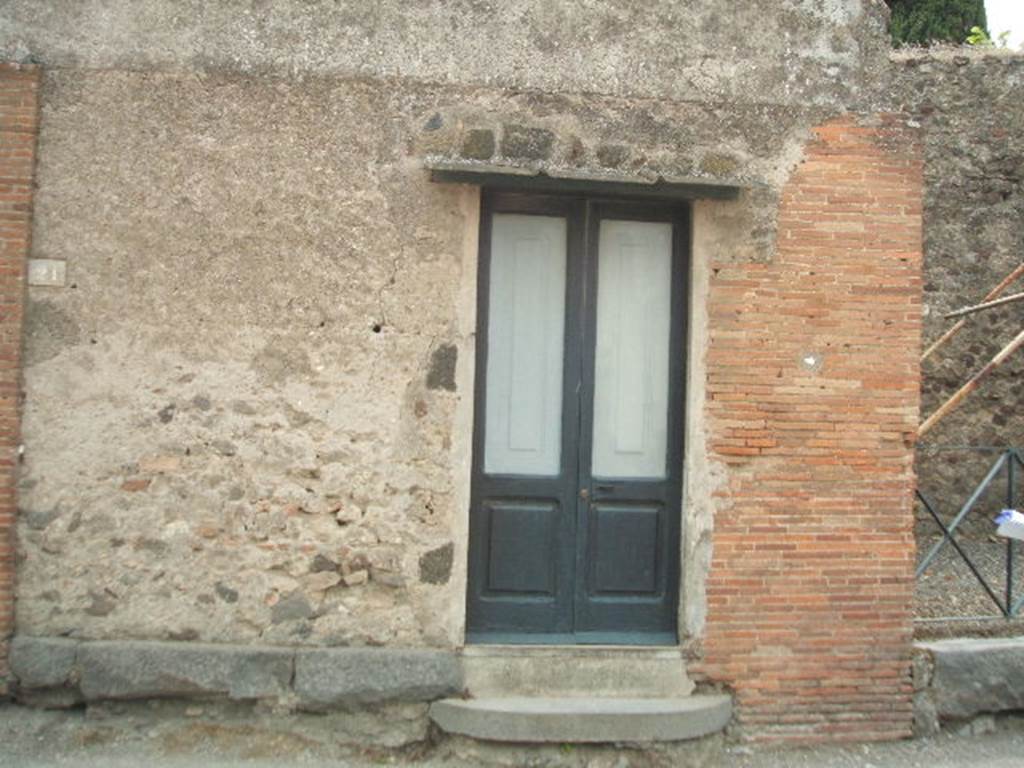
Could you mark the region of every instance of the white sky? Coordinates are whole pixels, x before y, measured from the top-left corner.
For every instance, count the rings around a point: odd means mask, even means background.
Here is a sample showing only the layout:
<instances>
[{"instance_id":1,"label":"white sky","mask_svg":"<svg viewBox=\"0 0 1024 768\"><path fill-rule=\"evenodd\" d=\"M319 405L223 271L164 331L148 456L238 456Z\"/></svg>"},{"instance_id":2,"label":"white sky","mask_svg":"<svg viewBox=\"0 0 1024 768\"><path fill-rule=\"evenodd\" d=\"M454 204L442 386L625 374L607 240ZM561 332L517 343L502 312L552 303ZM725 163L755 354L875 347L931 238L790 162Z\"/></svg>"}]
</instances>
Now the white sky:
<instances>
[{"instance_id":1,"label":"white sky","mask_svg":"<svg viewBox=\"0 0 1024 768\"><path fill-rule=\"evenodd\" d=\"M993 40L997 40L999 34L1005 31L1010 31L1009 46L1017 50L1024 42L1024 0L985 0L986 12L989 31Z\"/></svg>"}]
</instances>

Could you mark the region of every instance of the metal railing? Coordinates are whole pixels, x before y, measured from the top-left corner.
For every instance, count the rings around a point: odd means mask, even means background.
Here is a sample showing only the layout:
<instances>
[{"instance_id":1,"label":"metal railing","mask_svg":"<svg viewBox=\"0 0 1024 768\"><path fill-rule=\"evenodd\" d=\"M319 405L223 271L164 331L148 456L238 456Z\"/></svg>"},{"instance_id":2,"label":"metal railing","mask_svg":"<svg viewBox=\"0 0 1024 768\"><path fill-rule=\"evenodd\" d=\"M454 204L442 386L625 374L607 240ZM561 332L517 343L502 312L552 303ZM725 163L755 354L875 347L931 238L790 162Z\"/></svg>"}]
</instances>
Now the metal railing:
<instances>
[{"instance_id":1,"label":"metal railing","mask_svg":"<svg viewBox=\"0 0 1024 768\"><path fill-rule=\"evenodd\" d=\"M969 450L998 453L998 457L990 467L982 480L948 523L943 522L938 505L918 488L915 496L941 531L943 537L936 542L917 566L915 577L920 578L936 560L947 544L952 546L1003 616L1008 619L1019 616L1024 605L1024 595L1018 597L1014 593L1016 542L1008 537L1005 542L1005 579L1002 585L991 585L957 538L958 529L985 494L998 480L1001 473L1005 476L1005 495L1004 508L1017 508L1018 498L1018 475L1024 467L1021 451L1015 448L989 448L973 446Z\"/></svg>"}]
</instances>

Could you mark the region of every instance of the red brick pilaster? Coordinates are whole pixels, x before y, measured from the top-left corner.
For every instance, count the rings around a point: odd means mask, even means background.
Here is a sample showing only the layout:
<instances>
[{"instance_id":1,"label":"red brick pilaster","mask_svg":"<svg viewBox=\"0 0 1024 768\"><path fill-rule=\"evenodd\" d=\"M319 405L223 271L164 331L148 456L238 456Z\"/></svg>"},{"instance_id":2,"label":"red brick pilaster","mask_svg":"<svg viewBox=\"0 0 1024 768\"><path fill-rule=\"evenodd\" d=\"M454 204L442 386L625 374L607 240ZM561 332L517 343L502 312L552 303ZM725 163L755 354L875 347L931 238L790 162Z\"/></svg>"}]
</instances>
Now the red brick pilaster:
<instances>
[{"instance_id":1,"label":"red brick pilaster","mask_svg":"<svg viewBox=\"0 0 1024 768\"><path fill-rule=\"evenodd\" d=\"M0 64L0 695L6 694L8 673L7 658L8 642L14 627L15 541L17 448L20 440L19 394L21 381L20 369L26 262L30 246L35 152L38 121L38 102L40 73L38 67Z\"/></svg>"},{"instance_id":2,"label":"red brick pilaster","mask_svg":"<svg viewBox=\"0 0 1024 768\"><path fill-rule=\"evenodd\" d=\"M762 740L810 741L883 739L910 736L913 565L913 443L918 417L922 247L922 165L919 135L900 116L843 117L819 127L781 197L776 258L770 263L713 264L709 305L708 397L709 449L712 460L729 466L727 486L719 492L713 539L713 561L707 584L708 613L703 673L735 689L739 724L746 736Z\"/></svg>"}]
</instances>

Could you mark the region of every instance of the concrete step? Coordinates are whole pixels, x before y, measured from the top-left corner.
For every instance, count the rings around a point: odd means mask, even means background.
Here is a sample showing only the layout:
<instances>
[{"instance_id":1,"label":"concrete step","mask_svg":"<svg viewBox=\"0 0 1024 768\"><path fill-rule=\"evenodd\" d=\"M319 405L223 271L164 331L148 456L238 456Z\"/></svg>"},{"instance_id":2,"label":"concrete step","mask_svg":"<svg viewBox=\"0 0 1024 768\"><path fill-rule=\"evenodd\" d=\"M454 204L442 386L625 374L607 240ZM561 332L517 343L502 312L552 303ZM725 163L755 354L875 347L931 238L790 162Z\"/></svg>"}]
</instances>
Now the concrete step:
<instances>
[{"instance_id":1,"label":"concrete step","mask_svg":"<svg viewBox=\"0 0 1024 768\"><path fill-rule=\"evenodd\" d=\"M462 659L466 691L474 698L508 697L601 698L681 698L690 694L694 686L687 676L685 661L678 647L597 646L480 646L463 648Z\"/></svg>"},{"instance_id":2,"label":"concrete step","mask_svg":"<svg viewBox=\"0 0 1024 768\"><path fill-rule=\"evenodd\" d=\"M563 743L628 742L637 743L687 740L721 731L730 720L732 710L731 697L723 695L696 695L677 698L590 698L500 697L477 699L446 699L432 703L429 716L444 731L483 740L511 742L550 742Z\"/></svg>"}]
</instances>

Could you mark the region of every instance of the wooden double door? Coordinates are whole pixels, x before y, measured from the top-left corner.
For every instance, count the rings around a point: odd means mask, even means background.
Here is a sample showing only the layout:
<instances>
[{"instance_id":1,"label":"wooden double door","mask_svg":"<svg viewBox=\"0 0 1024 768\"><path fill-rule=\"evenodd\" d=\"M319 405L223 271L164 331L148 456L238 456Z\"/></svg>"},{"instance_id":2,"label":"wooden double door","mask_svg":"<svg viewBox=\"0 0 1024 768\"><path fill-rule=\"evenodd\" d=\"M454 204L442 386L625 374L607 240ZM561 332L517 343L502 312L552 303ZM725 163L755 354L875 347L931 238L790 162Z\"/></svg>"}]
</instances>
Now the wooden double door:
<instances>
[{"instance_id":1,"label":"wooden double door","mask_svg":"<svg viewBox=\"0 0 1024 768\"><path fill-rule=\"evenodd\" d=\"M643 203L485 191L481 217L477 352L467 611L467 642L664 644L676 642L684 408L688 211L682 204Z\"/></svg>"}]
</instances>

